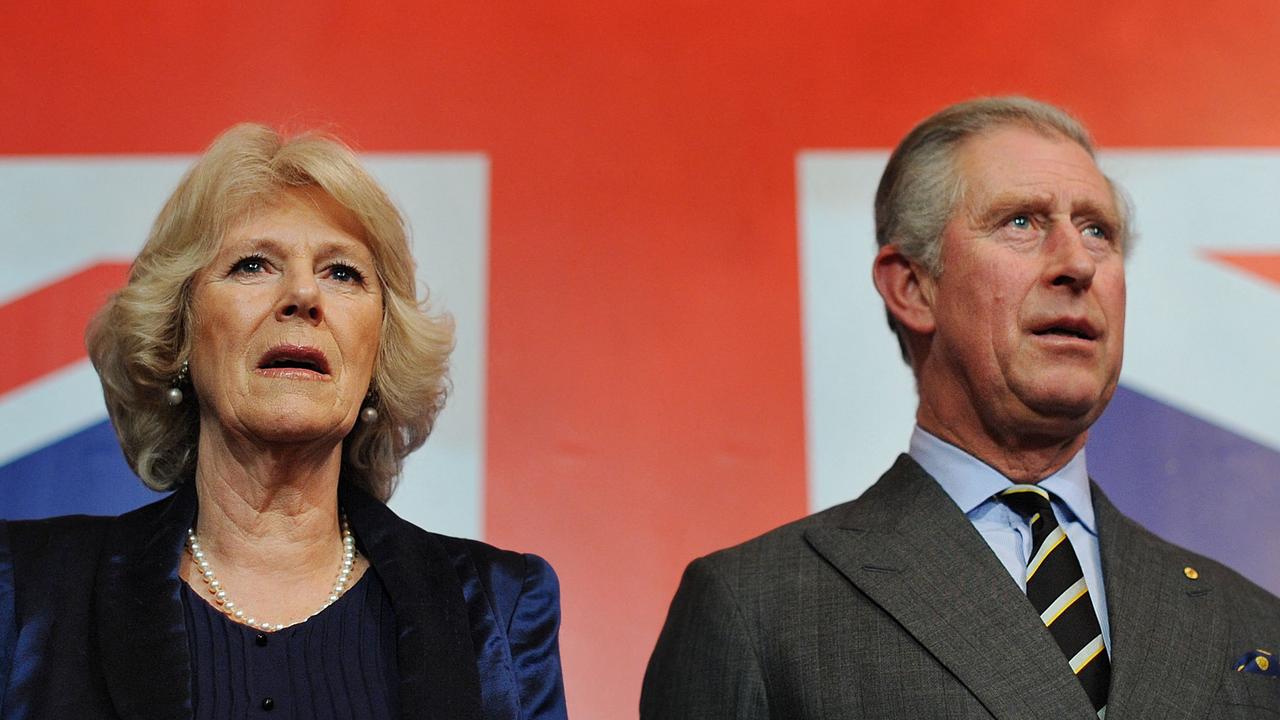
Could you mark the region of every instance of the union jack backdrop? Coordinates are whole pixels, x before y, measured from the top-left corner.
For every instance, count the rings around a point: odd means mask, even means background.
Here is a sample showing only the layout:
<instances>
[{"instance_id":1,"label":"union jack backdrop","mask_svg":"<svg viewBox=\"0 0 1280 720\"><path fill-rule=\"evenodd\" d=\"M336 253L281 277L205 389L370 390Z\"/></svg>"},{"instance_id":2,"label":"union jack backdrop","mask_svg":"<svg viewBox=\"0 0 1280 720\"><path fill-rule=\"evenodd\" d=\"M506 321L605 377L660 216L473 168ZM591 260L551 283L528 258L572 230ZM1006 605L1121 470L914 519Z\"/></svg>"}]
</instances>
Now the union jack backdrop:
<instances>
[{"instance_id":1,"label":"union jack backdrop","mask_svg":"<svg viewBox=\"0 0 1280 720\"><path fill-rule=\"evenodd\" d=\"M70 4L7 13L0 48L0 233L8 269L0 279L0 518L122 511L153 499L126 468L83 349L84 325L109 292L120 286L158 208L196 154L228 125L249 119L293 129L325 127L355 144L411 221L420 276L434 307L454 314L459 330L452 399L427 447L411 458L393 507L422 526L542 554L559 570L563 593L562 648L571 713L582 718L634 717L642 672L684 563L695 557L861 493L907 444L915 394L870 282L872 194L888 150L914 123L945 104L979 94L1024 93L1076 111L1103 146L1102 167L1134 197L1140 239L1129 261L1128 344L1121 389L1089 440L1090 471L1122 509L1167 538L1221 560L1280 592L1280 190L1280 56L1280 5L1265 0L1219 4L1141 0L1125 3L790 3L305 3L291 0L254 6Z\"/></svg>"}]
</instances>

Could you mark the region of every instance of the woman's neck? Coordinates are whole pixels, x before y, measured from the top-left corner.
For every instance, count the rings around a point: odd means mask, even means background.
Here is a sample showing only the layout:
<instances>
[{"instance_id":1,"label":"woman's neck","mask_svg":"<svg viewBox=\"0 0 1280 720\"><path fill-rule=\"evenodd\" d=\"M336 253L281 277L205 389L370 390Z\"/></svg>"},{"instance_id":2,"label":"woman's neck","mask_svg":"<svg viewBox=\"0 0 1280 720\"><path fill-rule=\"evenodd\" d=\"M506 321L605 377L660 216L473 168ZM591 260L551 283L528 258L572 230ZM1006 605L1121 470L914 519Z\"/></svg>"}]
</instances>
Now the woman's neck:
<instances>
[{"instance_id":1,"label":"woman's neck","mask_svg":"<svg viewBox=\"0 0 1280 720\"><path fill-rule=\"evenodd\" d=\"M194 529L208 562L230 597L240 606L275 622L289 623L303 619L316 611L331 589L343 554L337 497L338 480L341 467L341 445L326 453L313 448L247 447L216 440L207 444L202 434L195 480L200 509ZM181 574L194 589L201 590L200 574L186 561ZM360 561L347 586L354 584L367 565Z\"/></svg>"}]
</instances>

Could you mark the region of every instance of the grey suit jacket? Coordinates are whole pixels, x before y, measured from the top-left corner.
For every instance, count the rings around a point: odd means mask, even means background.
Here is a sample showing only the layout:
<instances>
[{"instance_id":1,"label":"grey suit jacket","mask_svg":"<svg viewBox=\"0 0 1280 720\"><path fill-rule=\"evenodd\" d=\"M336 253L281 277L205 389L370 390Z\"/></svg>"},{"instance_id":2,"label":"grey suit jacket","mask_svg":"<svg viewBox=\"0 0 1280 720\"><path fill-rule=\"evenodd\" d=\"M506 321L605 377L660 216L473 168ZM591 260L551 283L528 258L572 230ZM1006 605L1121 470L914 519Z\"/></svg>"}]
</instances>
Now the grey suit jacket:
<instances>
[{"instance_id":1,"label":"grey suit jacket","mask_svg":"<svg viewBox=\"0 0 1280 720\"><path fill-rule=\"evenodd\" d=\"M861 498L777 529L744 544L695 560L686 570L646 673L641 702L641 718L737 718L905 718L1096 719L1084 692L1031 604L963 513L928 474L905 455ZM1280 679L1236 672L1236 658L1256 648L1280 650L1280 600L1220 564L1161 540L1119 513L1095 485L1093 491L1111 626L1113 671L1107 720L1280 717Z\"/></svg>"}]
</instances>

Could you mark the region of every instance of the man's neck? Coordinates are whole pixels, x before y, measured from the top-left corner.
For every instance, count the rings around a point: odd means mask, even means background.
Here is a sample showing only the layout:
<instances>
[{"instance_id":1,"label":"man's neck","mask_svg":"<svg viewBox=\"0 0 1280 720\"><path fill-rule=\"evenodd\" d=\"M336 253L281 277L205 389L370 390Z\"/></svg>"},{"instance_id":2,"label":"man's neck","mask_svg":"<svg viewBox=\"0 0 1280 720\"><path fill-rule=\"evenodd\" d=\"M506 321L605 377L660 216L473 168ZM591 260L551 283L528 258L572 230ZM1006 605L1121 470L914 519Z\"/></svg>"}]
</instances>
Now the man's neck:
<instances>
[{"instance_id":1,"label":"man's neck","mask_svg":"<svg viewBox=\"0 0 1280 720\"><path fill-rule=\"evenodd\" d=\"M950 426L920 412L916 420L921 428L942 440L961 449L992 467L1013 482L1034 483L1048 477L1066 465L1083 447L1087 439L1087 432L1065 439L1008 436L996 437L984 431L972 432L961 426Z\"/></svg>"}]
</instances>

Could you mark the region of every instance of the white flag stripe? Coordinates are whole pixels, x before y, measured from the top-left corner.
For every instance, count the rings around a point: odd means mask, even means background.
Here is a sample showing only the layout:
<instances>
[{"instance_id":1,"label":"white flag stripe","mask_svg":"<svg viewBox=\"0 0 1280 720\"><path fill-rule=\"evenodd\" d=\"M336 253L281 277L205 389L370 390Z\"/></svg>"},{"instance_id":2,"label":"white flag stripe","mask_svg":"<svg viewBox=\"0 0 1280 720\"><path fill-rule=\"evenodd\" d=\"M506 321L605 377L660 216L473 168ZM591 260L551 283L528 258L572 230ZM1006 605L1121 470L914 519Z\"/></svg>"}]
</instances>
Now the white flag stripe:
<instances>
[{"instance_id":1,"label":"white flag stripe","mask_svg":"<svg viewBox=\"0 0 1280 720\"><path fill-rule=\"evenodd\" d=\"M0 427L6 429L0 435L0 467L20 457L106 419L106 410L98 377L87 358L44 377L41 381L28 384L0 398Z\"/></svg>"}]
</instances>

